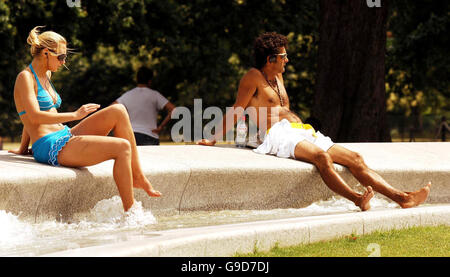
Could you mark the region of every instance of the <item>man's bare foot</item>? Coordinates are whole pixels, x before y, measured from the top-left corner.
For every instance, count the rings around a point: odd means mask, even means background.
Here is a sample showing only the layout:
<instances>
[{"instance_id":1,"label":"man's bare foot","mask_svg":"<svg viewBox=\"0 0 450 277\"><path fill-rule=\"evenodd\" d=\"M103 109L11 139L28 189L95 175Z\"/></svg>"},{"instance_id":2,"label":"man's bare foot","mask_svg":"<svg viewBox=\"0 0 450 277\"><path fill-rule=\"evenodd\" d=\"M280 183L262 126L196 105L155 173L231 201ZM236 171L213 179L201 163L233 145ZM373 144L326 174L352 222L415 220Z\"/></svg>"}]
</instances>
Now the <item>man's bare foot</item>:
<instances>
[{"instance_id":1,"label":"man's bare foot","mask_svg":"<svg viewBox=\"0 0 450 277\"><path fill-rule=\"evenodd\" d=\"M430 182L421 189L414 192L406 192L407 196L404 202L401 203L397 203L403 208L409 208L417 206L424 202L427 198L429 194L431 185L431 182Z\"/></svg>"},{"instance_id":2,"label":"man's bare foot","mask_svg":"<svg viewBox=\"0 0 450 277\"><path fill-rule=\"evenodd\" d=\"M147 179L147 178L144 177L138 180L133 180L133 187L136 188L142 189L151 197L158 197L162 196L162 193L154 189L151 184Z\"/></svg>"},{"instance_id":3,"label":"man's bare foot","mask_svg":"<svg viewBox=\"0 0 450 277\"><path fill-rule=\"evenodd\" d=\"M365 211L370 209L370 199L375 195L371 186L368 186L366 192L361 196L359 204L355 204L360 207L362 211Z\"/></svg>"}]
</instances>

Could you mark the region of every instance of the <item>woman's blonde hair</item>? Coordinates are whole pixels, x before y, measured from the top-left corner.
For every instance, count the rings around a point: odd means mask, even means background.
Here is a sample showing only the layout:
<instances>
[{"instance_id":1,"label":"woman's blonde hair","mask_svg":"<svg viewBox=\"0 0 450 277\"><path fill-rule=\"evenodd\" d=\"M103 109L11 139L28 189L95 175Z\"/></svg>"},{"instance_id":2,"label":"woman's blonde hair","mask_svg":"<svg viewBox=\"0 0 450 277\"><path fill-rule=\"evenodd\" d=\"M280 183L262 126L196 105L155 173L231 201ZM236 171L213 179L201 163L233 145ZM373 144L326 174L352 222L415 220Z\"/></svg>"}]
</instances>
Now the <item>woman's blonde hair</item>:
<instances>
[{"instance_id":1,"label":"woman's blonde hair","mask_svg":"<svg viewBox=\"0 0 450 277\"><path fill-rule=\"evenodd\" d=\"M30 52L33 57L39 54L43 49L47 48L57 54L59 43L63 43L68 44L65 38L57 33L52 31L46 31L40 34L40 29L46 26L37 26L31 30L27 39L27 43L31 46Z\"/></svg>"}]
</instances>

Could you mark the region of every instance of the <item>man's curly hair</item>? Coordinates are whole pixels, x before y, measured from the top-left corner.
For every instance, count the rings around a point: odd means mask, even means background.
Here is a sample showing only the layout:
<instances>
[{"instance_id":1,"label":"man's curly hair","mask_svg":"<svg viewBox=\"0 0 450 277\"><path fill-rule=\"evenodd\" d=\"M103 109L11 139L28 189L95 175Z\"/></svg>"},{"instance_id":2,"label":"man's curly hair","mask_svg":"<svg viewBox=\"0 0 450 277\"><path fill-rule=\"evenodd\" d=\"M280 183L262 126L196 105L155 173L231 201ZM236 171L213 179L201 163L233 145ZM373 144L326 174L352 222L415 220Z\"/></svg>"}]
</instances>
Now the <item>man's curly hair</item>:
<instances>
[{"instance_id":1,"label":"man's curly hair","mask_svg":"<svg viewBox=\"0 0 450 277\"><path fill-rule=\"evenodd\" d=\"M288 48L287 47L288 42L286 37L280 34L273 32L265 32L255 39L254 46L254 66L260 70L265 65L267 61L267 57L272 55L279 54L279 48L282 47Z\"/></svg>"}]
</instances>

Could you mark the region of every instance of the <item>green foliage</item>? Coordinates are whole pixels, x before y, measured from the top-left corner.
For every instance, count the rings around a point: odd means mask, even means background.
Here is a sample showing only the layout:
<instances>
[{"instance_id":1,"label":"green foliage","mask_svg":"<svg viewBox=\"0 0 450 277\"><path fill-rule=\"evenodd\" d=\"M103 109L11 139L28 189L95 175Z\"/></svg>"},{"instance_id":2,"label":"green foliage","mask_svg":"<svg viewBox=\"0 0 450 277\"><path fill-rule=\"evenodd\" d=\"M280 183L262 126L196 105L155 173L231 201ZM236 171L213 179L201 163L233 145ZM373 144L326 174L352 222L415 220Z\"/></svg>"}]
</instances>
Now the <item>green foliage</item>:
<instances>
[{"instance_id":1,"label":"green foliage","mask_svg":"<svg viewBox=\"0 0 450 277\"><path fill-rule=\"evenodd\" d=\"M169 0L139 0L81 1L81 8L69 8L65 1L25 0L0 0L0 136L19 136L22 128L14 106L13 93L15 77L32 60L26 40L29 30L38 25L45 25L47 30L53 30L63 35L75 53L69 56L67 65L71 71L64 69L53 76L54 83L63 100L62 111L72 111L86 103L99 103L104 107L112 102L125 91L134 86L134 79L137 68L142 65L150 66L156 72L153 86L177 105L193 108L193 98L203 98L203 107L216 106L224 108L233 104L241 75L252 66L252 48L254 38L264 31L274 31L287 35L289 42L289 62L284 76L292 110L307 118L313 100L318 44L319 0L230 0L224 1L202 0L183 1ZM388 104L392 113L408 114L414 105L420 105L422 114L450 110L448 101L449 93L448 75L449 59L447 53L449 23L447 2L392 0L389 24L393 37L389 39L386 63L388 91ZM397 84L398 78L402 73L405 77ZM403 93L407 85L408 94Z\"/></svg>"},{"instance_id":2,"label":"green foliage","mask_svg":"<svg viewBox=\"0 0 450 277\"><path fill-rule=\"evenodd\" d=\"M203 98L203 106L216 106L224 108L233 104L240 77L252 65L252 49L254 37L265 31L274 31L288 35L290 39L290 64L286 81L293 109L307 114L313 93L315 61L318 2L314 0L302 1L267 0L259 1L252 0L220 1L203 0L185 1L139 0L81 1L81 8L69 8L64 1L46 1L42 0L26 1L1 1L0 8L0 34L1 38L0 103L1 110L0 135L20 135L21 126L16 113L13 101L14 78L31 60L26 39L33 26L42 25L65 36L75 53L69 56L67 64L71 71L64 70L53 75L53 80L63 99L61 110L76 110L80 105L90 102L108 105L124 92L134 86L134 78L137 68L142 65L150 66L155 72L153 87L161 92L177 105L193 107L193 98Z\"/></svg>"},{"instance_id":3,"label":"green foliage","mask_svg":"<svg viewBox=\"0 0 450 277\"><path fill-rule=\"evenodd\" d=\"M387 108L389 113L396 116L403 123L407 118L420 116L426 119L433 115L436 118L427 124L435 124L434 120L445 114L450 115L450 87L449 80L450 58L447 53L449 42L448 32L450 25L449 3L445 1L422 0L418 1L394 0L391 4L390 15L388 25L388 35L386 69L386 80ZM417 120L412 119L409 124L417 124Z\"/></svg>"}]
</instances>

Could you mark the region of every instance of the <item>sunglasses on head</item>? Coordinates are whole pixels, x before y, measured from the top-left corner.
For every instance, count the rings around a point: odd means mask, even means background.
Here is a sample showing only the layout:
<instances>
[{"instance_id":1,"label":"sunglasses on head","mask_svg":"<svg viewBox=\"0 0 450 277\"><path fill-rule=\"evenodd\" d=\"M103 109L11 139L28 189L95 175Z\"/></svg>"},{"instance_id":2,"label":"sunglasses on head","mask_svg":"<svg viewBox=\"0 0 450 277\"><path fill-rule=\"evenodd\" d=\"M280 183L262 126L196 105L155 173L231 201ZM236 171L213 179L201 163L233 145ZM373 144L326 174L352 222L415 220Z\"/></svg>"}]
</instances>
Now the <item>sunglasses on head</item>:
<instances>
[{"instance_id":1,"label":"sunglasses on head","mask_svg":"<svg viewBox=\"0 0 450 277\"><path fill-rule=\"evenodd\" d=\"M58 54L54 51L49 49L49 51L55 54L58 60L62 62L62 61L66 60L67 56L67 54Z\"/></svg>"},{"instance_id":2,"label":"sunglasses on head","mask_svg":"<svg viewBox=\"0 0 450 277\"><path fill-rule=\"evenodd\" d=\"M283 59L287 59L288 54L286 53L282 53L284 54L275 54L275 55L279 56Z\"/></svg>"}]
</instances>

